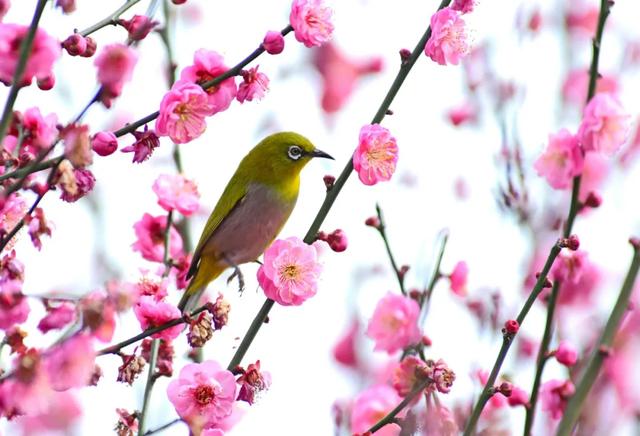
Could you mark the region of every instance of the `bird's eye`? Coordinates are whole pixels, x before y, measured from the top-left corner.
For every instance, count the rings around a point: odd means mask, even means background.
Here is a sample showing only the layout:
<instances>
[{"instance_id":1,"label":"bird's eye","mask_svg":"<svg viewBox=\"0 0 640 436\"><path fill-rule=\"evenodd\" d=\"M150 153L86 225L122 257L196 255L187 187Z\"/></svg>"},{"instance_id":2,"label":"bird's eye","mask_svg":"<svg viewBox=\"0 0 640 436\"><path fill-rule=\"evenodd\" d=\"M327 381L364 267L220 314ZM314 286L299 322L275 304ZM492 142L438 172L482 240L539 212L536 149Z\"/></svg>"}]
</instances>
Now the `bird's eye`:
<instances>
[{"instance_id":1,"label":"bird's eye","mask_svg":"<svg viewBox=\"0 0 640 436\"><path fill-rule=\"evenodd\" d=\"M302 148L296 145L294 145L289 147L287 153L289 158L293 160L297 160L302 156L303 152Z\"/></svg>"}]
</instances>

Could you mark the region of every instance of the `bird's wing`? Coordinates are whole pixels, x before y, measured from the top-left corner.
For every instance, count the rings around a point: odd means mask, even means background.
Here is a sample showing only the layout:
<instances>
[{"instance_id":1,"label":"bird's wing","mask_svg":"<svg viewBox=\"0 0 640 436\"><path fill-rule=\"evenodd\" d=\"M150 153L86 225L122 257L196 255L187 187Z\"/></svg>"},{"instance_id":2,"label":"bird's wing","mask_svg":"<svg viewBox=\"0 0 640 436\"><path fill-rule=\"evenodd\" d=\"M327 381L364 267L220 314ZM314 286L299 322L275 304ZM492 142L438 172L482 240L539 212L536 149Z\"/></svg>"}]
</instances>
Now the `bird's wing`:
<instances>
[{"instance_id":1,"label":"bird's wing","mask_svg":"<svg viewBox=\"0 0 640 436\"><path fill-rule=\"evenodd\" d=\"M233 210L240 206L246 197L246 186L242 188L241 184L228 184L218 201L205 226L193 256L186 278L189 279L194 276L198 269L201 251L208 241L213 235L222 222L231 214Z\"/></svg>"}]
</instances>

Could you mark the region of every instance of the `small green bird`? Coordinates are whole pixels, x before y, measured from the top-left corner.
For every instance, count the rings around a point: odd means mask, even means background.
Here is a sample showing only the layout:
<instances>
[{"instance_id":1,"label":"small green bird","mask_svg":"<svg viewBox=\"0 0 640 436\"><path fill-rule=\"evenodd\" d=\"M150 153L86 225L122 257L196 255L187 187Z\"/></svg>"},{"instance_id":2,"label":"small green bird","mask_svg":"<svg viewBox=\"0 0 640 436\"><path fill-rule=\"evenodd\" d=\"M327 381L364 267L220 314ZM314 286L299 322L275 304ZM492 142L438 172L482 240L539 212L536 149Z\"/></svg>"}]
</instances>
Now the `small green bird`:
<instances>
[{"instance_id":1,"label":"small green bird","mask_svg":"<svg viewBox=\"0 0 640 436\"><path fill-rule=\"evenodd\" d=\"M298 196L301 171L312 158L317 157L333 159L330 155L318 149L305 137L293 132L281 132L266 137L245 156L229 181L208 220L195 250L187 278L190 282L178 306L183 311L192 309L207 285L229 267L235 270L230 279L237 275L242 289L243 281L238 265L256 260L272 242L285 224L295 205Z\"/></svg>"}]
</instances>

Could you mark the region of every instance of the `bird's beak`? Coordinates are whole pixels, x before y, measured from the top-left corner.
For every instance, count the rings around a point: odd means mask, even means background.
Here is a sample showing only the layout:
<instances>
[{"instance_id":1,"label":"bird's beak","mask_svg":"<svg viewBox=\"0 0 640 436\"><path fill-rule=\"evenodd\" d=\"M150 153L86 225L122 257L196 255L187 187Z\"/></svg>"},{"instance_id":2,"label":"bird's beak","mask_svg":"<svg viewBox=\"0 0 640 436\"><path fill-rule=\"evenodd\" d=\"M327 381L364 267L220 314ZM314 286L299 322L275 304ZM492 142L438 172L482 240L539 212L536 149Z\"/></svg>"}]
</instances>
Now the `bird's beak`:
<instances>
[{"instance_id":1,"label":"bird's beak","mask_svg":"<svg viewBox=\"0 0 640 436\"><path fill-rule=\"evenodd\" d=\"M312 157L317 158L325 158L333 160L335 159L332 156L325 152L318 149L314 149L311 153L309 153Z\"/></svg>"}]
</instances>

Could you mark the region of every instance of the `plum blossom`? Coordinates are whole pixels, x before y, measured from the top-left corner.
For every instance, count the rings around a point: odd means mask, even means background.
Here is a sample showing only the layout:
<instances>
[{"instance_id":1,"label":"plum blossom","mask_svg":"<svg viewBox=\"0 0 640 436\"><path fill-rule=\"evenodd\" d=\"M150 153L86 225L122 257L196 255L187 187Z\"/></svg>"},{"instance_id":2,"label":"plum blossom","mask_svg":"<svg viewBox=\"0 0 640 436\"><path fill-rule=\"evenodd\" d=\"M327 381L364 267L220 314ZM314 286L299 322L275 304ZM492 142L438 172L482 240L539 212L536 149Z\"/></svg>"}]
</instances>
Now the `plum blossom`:
<instances>
[{"instance_id":1,"label":"plum blossom","mask_svg":"<svg viewBox=\"0 0 640 436\"><path fill-rule=\"evenodd\" d=\"M44 363L52 388L58 391L64 391L74 387L82 387L88 384L94 371L95 363L95 354L90 335L80 333L68 339L56 346L48 353L44 359Z\"/></svg>"},{"instance_id":2,"label":"plum blossom","mask_svg":"<svg viewBox=\"0 0 640 436\"><path fill-rule=\"evenodd\" d=\"M576 349L570 344L566 341L561 341L557 349L554 354L556 359L560 364L570 367L574 365L577 361L578 354Z\"/></svg>"},{"instance_id":3,"label":"plum blossom","mask_svg":"<svg viewBox=\"0 0 640 436\"><path fill-rule=\"evenodd\" d=\"M354 318L346 331L335 345L333 349L333 355L335 360L339 363L348 367L357 367L358 362L358 358L356 350L356 339L360 326L358 320Z\"/></svg>"},{"instance_id":4,"label":"plum blossom","mask_svg":"<svg viewBox=\"0 0 640 436\"><path fill-rule=\"evenodd\" d=\"M558 420L563 414L569 399L575 392L575 387L570 380L563 381L554 379L543 384L541 388L540 395L542 410L549 412L551 416L554 420Z\"/></svg>"},{"instance_id":5,"label":"plum blossom","mask_svg":"<svg viewBox=\"0 0 640 436\"><path fill-rule=\"evenodd\" d=\"M131 41L139 41L145 38L159 23L144 15L135 14L130 20L121 19L117 22L124 27L128 32L128 36Z\"/></svg>"},{"instance_id":6,"label":"plum blossom","mask_svg":"<svg viewBox=\"0 0 640 436\"><path fill-rule=\"evenodd\" d=\"M425 380L425 377L431 376L431 372L427 366L428 365L417 356L409 355L403 359L394 369L392 377L392 384L394 388L400 396L405 397L413 390L416 385ZM421 397L417 396L418 400Z\"/></svg>"},{"instance_id":7,"label":"plum blossom","mask_svg":"<svg viewBox=\"0 0 640 436\"><path fill-rule=\"evenodd\" d=\"M264 261L258 270L257 275L258 281L266 296L282 305L300 305L306 300L317 293L317 284L322 268L319 262L317 243L310 246L295 236L290 238L277 240L264 252Z\"/></svg>"},{"instance_id":8,"label":"plum blossom","mask_svg":"<svg viewBox=\"0 0 640 436\"><path fill-rule=\"evenodd\" d=\"M290 23L294 30L294 34L296 39L307 47L320 46L330 40L334 29L332 22L332 11L329 7L325 6L323 0L294 0L292 4L290 15Z\"/></svg>"},{"instance_id":9,"label":"plum blossom","mask_svg":"<svg viewBox=\"0 0 640 436\"><path fill-rule=\"evenodd\" d=\"M236 380L232 373L222 368L218 362L210 360L200 363L188 364L181 369L178 379L170 382L167 391L169 399L174 406L179 416L188 423L193 433L197 434L204 428L213 427L232 414L232 409L236 394Z\"/></svg>"},{"instance_id":10,"label":"plum blossom","mask_svg":"<svg viewBox=\"0 0 640 436\"><path fill-rule=\"evenodd\" d=\"M76 310L75 305L70 302L63 302L54 307L47 304L47 315L40 320L37 327L42 333L47 333L48 331L61 328L68 324L75 319Z\"/></svg>"},{"instance_id":11,"label":"plum blossom","mask_svg":"<svg viewBox=\"0 0 640 436\"><path fill-rule=\"evenodd\" d=\"M98 70L97 75L98 82L103 86L100 95L101 101L107 108L111 106L111 100L116 97L120 96L125 83L131 79L137 60L137 55L134 49L125 44L119 43L114 43L104 47L96 58L94 63ZM86 51L82 55L86 55Z\"/></svg>"},{"instance_id":12,"label":"plum blossom","mask_svg":"<svg viewBox=\"0 0 640 436\"><path fill-rule=\"evenodd\" d=\"M265 36L263 40L262 46L266 52L273 55L281 53L284 49L285 43L284 38L279 31L268 31Z\"/></svg>"},{"instance_id":13,"label":"plum blossom","mask_svg":"<svg viewBox=\"0 0 640 436\"><path fill-rule=\"evenodd\" d=\"M374 349L380 351L385 351L391 354L408 346L416 343L420 341L422 335L418 323L418 318L420 310L418 304L415 300L399 295L389 293L377 303L372 317L369 322L367 327L366 334L376 342Z\"/></svg>"},{"instance_id":14,"label":"plum blossom","mask_svg":"<svg viewBox=\"0 0 640 436\"><path fill-rule=\"evenodd\" d=\"M353 161L354 169L357 171L360 181L366 185L373 185L381 181L389 181L395 171L398 158L398 147L395 139L387 129L377 124L372 124L363 126L360 131L358 146L353 156Z\"/></svg>"},{"instance_id":15,"label":"plum blossom","mask_svg":"<svg viewBox=\"0 0 640 436\"><path fill-rule=\"evenodd\" d=\"M89 135L89 127L85 124L80 125L76 124L72 124L64 129L61 136L65 146L65 158L71 162L75 168L83 168L92 164L93 157Z\"/></svg>"},{"instance_id":16,"label":"plum blossom","mask_svg":"<svg viewBox=\"0 0 640 436\"><path fill-rule=\"evenodd\" d=\"M393 388L387 385L375 385L362 392L355 398L351 414L350 424L352 433L356 433L363 434L372 426L383 418L400 403L402 399ZM398 436L400 433L400 426L395 423L390 423L381 428L376 434L384 436ZM399 417L403 416L405 412L400 412Z\"/></svg>"},{"instance_id":17,"label":"plum blossom","mask_svg":"<svg viewBox=\"0 0 640 436\"><path fill-rule=\"evenodd\" d=\"M154 262L162 262L164 257L164 242L167 220L166 216L155 216L145 213L141 220L134 224L134 228L137 238L136 242L132 246L134 250L140 252L144 259ZM177 230L172 226L169 231L169 252L171 257L178 257L182 252L183 245L181 237Z\"/></svg>"},{"instance_id":18,"label":"plum blossom","mask_svg":"<svg viewBox=\"0 0 640 436\"><path fill-rule=\"evenodd\" d=\"M579 146L578 138L570 133L567 129L562 129L556 134L549 135L549 141L545 150L534 163L534 167L539 176L543 176L554 189L565 189L570 187L572 179L576 176L582 174L584 160L582 151Z\"/></svg>"},{"instance_id":19,"label":"plum blossom","mask_svg":"<svg viewBox=\"0 0 640 436\"><path fill-rule=\"evenodd\" d=\"M162 136L169 136L173 142L180 144L189 142L198 137L206 130L205 118L214 113L214 108L210 103L206 92L199 86L193 83L182 80L175 83L170 90L163 98L160 104L160 113L155 124L157 135Z\"/></svg>"},{"instance_id":20,"label":"plum blossom","mask_svg":"<svg viewBox=\"0 0 640 436\"><path fill-rule=\"evenodd\" d=\"M152 327L156 327L167 322L181 317L182 315L178 308L168 303L156 301L152 296L143 295L138 300L133 309L136 317L140 323L142 329L145 330ZM177 325L150 336L155 339L163 339L170 342L182 333L183 326Z\"/></svg>"},{"instance_id":21,"label":"plum blossom","mask_svg":"<svg viewBox=\"0 0 640 436\"><path fill-rule=\"evenodd\" d=\"M237 400L240 401L245 401L250 404L254 404L257 395L261 392L269 388L271 384L271 377L269 372L261 370L259 359L258 361L249 365L246 370L242 369L241 376L237 379L237 383L240 384L240 388Z\"/></svg>"},{"instance_id":22,"label":"plum blossom","mask_svg":"<svg viewBox=\"0 0 640 436\"><path fill-rule=\"evenodd\" d=\"M452 6L451 4L451 9L458 11L462 14L464 14L472 12L476 5L477 1L478 0L454 0Z\"/></svg>"},{"instance_id":23,"label":"plum blossom","mask_svg":"<svg viewBox=\"0 0 640 436\"><path fill-rule=\"evenodd\" d=\"M104 291L96 290L86 295L79 301L78 306L79 312L82 314L83 328L87 328L95 338L103 342L110 342L114 334L116 319L115 320L116 310L116 306L113 301Z\"/></svg>"},{"instance_id":24,"label":"plum blossom","mask_svg":"<svg viewBox=\"0 0 640 436\"><path fill-rule=\"evenodd\" d=\"M92 137L91 142L91 147L98 155L102 156L106 156L110 155L116 151L118 146L117 137L111 132L98 132Z\"/></svg>"},{"instance_id":25,"label":"plum blossom","mask_svg":"<svg viewBox=\"0 0 640 436\"><path fill-rule=\"evenodd\" d=\"M577 135L582 146L585 151L594 151L603 153L607 155L613 155L625 142L629 129L629 123L630 117L625 111L617 99L611 93L599 93L592 98L584 109L583 118L578 131Z\"/></svg>"},{"instance_id":26,"label":"plum blossom","mask_svg":"<svg viewBox=\"0 0 640 436\"><path fill-rule=\"evenodd\" d=\"M91 171L86 169L72 169L72 175L67 175L74 180L70 183L75 187L71 190L66 188L71 185L67 184L61 183L62 190L60 198L64 201L69 202L74 202L83 197L93 190L96 180Z\"/></svg>"},{"instance_id":27,"label":"plum blossom","mask_svg":"<svg viewBox=\"0 0 640 436\"><path fill-rule=\"evenodd\" d=\"M269 79L264 73L258 72L258 66L254 67L242 72L243 82L239 85L236 97L239 102L243 103L246 101L259 100L263 98L269 86Z\"/></svg>"},{"instance_id":28,"label":"plum blossom","mask_svg":"<svg viewBox=\"0 0 640 436\"><path fill-rule=\"evenodd\" d=\"M158 204L167 211L176 210L186 216L191 215L198 210L200 194L195 183L180 174L175 174L171 175L160 175L153 184L153 190L158 197Z\"/></svg>"},{"instance_id":29,"label":"plum blossom","mask_svg":"<svg viewBox=\"0 0 640 436\"><path fill-rule=\"evenodd\" d=\"M21 323L27 320L30 310L27 299L21 292L24 275L24 266L15 256L15 251L11 250L8 254L4 255L0 263L0 329L7 330L13 326Z\"/></svg>"},{"instance_id":30,"label":"plum blossom","mask_svg":"<svg viewBox=\"0 0 640 436\"><path fill-rule=\"evenodd\" d=\"M468 267L465 261L459 261L455 266L449 277L451 290L456 294L460 296L465 296L467 292Z\"/></svg>"},{"instance_id":31,"label":"plum blossom","mask_svg":"<svg viewBox=\"0 0 640 436\"><path fill-rule=\"evenodd\" d=\"M146 124L144 130L132 132L136 140L133 144L121 149L123 153L133 152L133 163L141 163L148 159L156 148L160 145L159 139L154 130L149 130Z\"/></svg>"},{"instance_id":32,"label":"plum blossom","mask_svg":"<svg viewBox=\"0 0 640 436\"><path fill-rule=\"evenodd\" d=\"M564 100L569 103L583 105L586 100L589 82L589 73L587 69L576 69L570 71L565 79L562 88L562 95ZM615 76L603 74L597 79L596 86L596 93L607 93L616 94L619 89L619 85Z\"/></svg>"},{"instance_id":33,"label":"plum blossom","mask_svg":"<svg viewBox=\"0 0 640 436\"><path fill-rule=\"evenodd\" d=\"M27 210L27 205L25 199L18 193L13 193L5 198L0 208L0 232L5 233L9 233L22 218Z\"/></svg>"},{"instance_id":34,"label":"plum blossom","mask_svg":"<svg viewBox=\"0 0 640 436\"><path fill-rule=\"evenodd\" d=\"M58 134L57 123L58 119L56 113L51 113L45 116L41 114L40 109L36 107L32 107L25 111L22 118L22 126L27 132L23 145L30 145L38 149L45 149L52 145Z\"/></svg>"},{"instance_id":35,"label":"plum blossom","mask_svg":"<svg viewBox=\"0 0 640 436\"><path fill-rule=\"evenodd\" d=\"M38 80L44 80L53 76L52 67L61 54L61 47L59 42L54 38L50 36L39 26L36 31L31 51L26 64L24 72L20 81L20 85L29 85L32 81L34 77ZM0 23L0 81L8 86L12 84L14 74L17 66L21 44L28 31L28 26L17 24Z\"/></svg>"},{"instance_id":36,"label":"plum blossom","mask_svg":"<svg viewBox=\"0 0 640 436\"><path fill-rule=\"evenodd\" d=\"M182 70L179 80L184 80L201 85L225 73L228 69L224 64L222 56L214 51L203 49L198 49L194 55L194 64ZM214 86L206 88L209 103L212 107L212 111L211 115L226 110L236 96L237 90L235 79L231 77Z\"/></svg>"},{"instance_id":37,"label":"plum blossom","mask_svg":"<svg viewBox=\"0 0 640 436\"><path fill-rule=\"evenodd\" d=\"M456 11L449 7L440 10L433 15L430 22L432 34L425 47L425 54L440 65L445 65L450 64L457 65L460 61L470 50L469 39L464 21Z\"/></svg>"}]
</instances>

